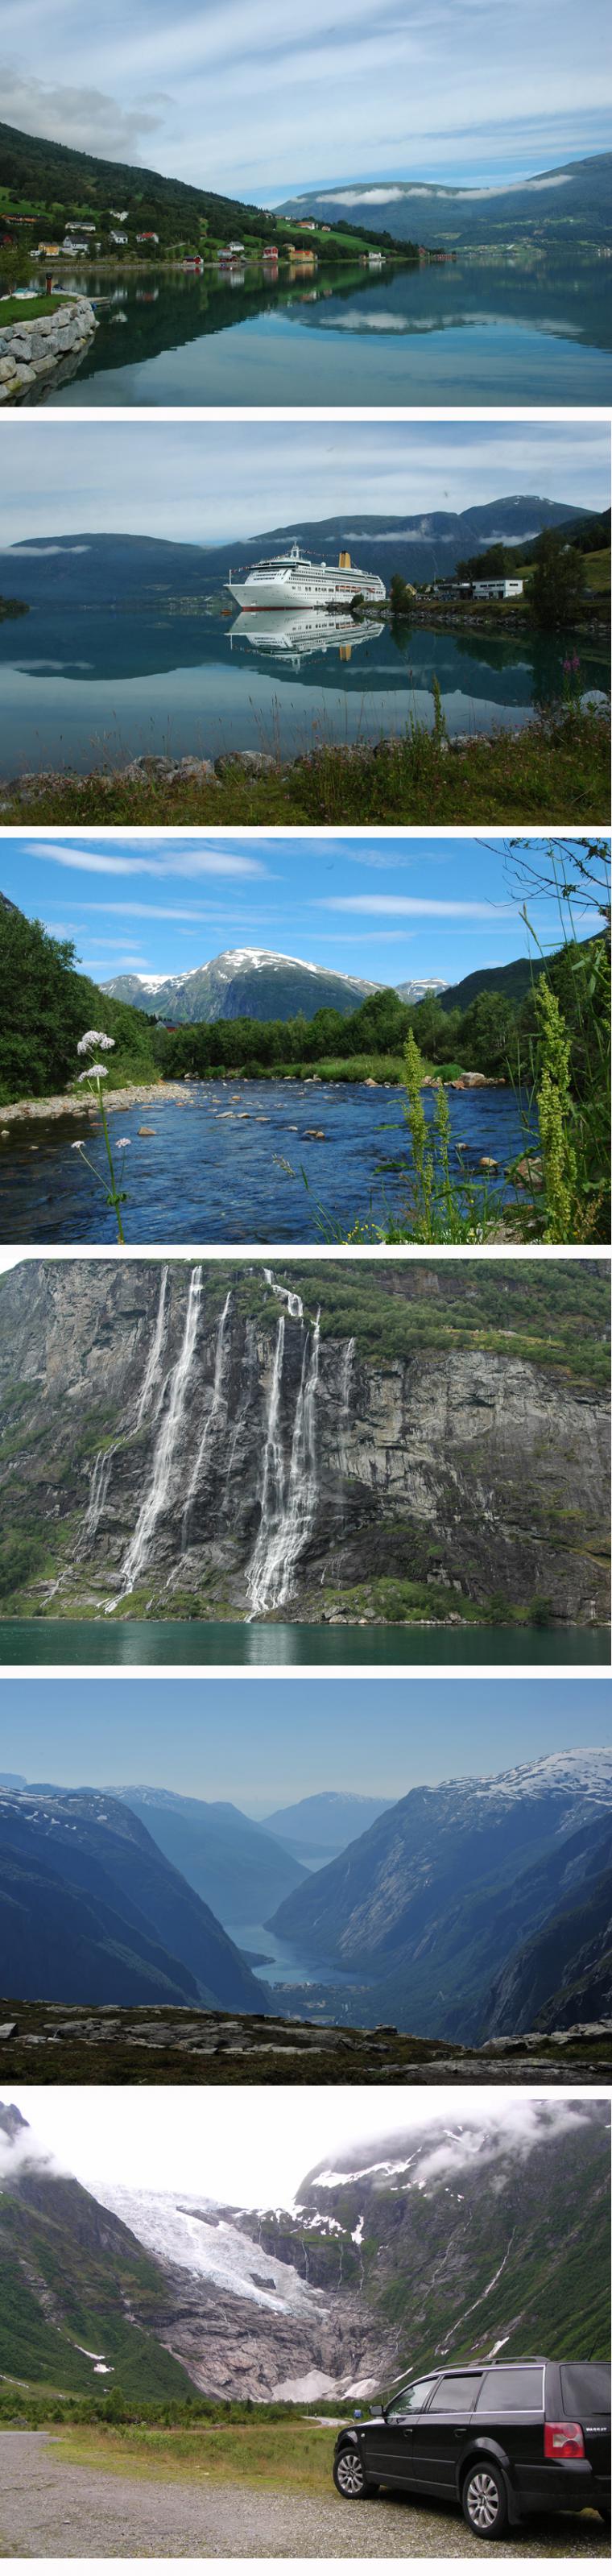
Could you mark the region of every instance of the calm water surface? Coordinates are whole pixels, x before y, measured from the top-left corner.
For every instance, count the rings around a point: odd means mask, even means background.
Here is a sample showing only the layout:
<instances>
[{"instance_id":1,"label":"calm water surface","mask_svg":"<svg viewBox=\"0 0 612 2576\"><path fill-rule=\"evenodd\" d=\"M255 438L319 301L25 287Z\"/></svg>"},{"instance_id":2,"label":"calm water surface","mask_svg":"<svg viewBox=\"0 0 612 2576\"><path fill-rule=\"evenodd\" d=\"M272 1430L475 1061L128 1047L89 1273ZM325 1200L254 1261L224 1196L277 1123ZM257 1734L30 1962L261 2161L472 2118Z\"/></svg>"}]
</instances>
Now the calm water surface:
<instances>
[{"instance_id":1,"label":"calm water surface","mask_svg":"<svg viewBox=\"0 0 612 2576\"><path fill-rule=\"evenodd\" d=\"M123 1222L128 1242L320 1242L323 1210L334 1231L348 1232L356 1217L383 1224L386 1210L397 1216L408 1194L409 1174L391 1169L377 1175L377 1166L409 1153L410 1143L399 1091L356 1084L212 1082L190 1085L183 1103L157 1101L109 1114L111 1138L131 1132L123 1182L130 1192ZM13 1127L0 1147L0 1238L6 1242L115 1241L112 1211L107 1210L102 1145L89 1120L69 1120ZM479 1181L479 1157L488 1156L501 1167L492 1187L503 1200L515 1196L504 1167L526 1147L520 1100L509 1090L448 1093L455 1175L462 1169ZM72 1145L79 1134L87 1138L87 1153L100 1170L100 1189ZM433 1119L433 1094L422 1094L427 1118ZM142 1123L155 1128L154 1136L138 1136ZM324 1131L314 1139L307 1134L313 1126Z\"/></svg>"},{"instance_id":2,"label":"calm water surface","mask_svg":"<svg viewBox=\"0 0 612 2576\"><path fill-rule=\"evenodd\" d=\"M0 1622L0 1666L106 1665L195 1667L276 1665L343 1666L514 1665L610 1665L610 1630L592 1627L545 1631L535 1629L462 1627L458 1629L384 1626L331 1628L325 1625L265 1623L67 1621L7 1619Z\"/></svg>"},{"instance_id":3,"label":"calm water surface","mask_svg":"<svg viewBox=\"0 0 612 2576\"><path fill-rule=\"evenodd\" d=\"M25 619L0 625L0 778L24 771L117 769L142 753L215 757L232 749L264 749L288 758L311 748L314 740L351 741L402 732L412 717L429 727L433 720L432 677L439 685L449 734L505 726L518 731L529 721L535 704L554 703L562 694L564 656L577 646L584 692L605 694L610 679L606 648L573 636L511 635L436 628L371 626L328 617L323 625L311 611L273 618L176 610L72 606L55 610L33 606Z\"/></svg>"},{"instance_id":4,"label":"calm water surface","mask_svg":"<svg viewBox=\"0 0 612 2576\"><path fill-rule=\"evenodd\" d=\"M125 272L58 271L66 285L85 287L100 303L97 335L78 367L37 397L54 405L224 405L474 403L607 404L612 400L612 334L607 263L597 258L542 257L527 265L508 256L489 262L471 258L440 268L392 267L373 277L360 267L297 282L266 283L255 267L226 280L149 272L130 279Z\"/></svg>"}]
</instances>

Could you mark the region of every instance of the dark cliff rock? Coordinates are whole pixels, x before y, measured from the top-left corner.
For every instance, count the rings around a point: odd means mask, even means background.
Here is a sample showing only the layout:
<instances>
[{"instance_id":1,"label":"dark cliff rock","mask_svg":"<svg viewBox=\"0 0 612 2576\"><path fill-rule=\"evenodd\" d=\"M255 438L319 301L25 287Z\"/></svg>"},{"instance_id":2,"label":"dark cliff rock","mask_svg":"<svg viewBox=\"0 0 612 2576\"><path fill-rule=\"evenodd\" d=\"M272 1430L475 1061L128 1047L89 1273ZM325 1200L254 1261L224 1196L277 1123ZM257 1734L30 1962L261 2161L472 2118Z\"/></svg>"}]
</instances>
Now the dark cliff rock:
<instances>
[{"instance_id":1,"label":"dark cliff rock","mask_svg":"<svg viewBox=\"0 0 612 2576\"><path fill-rule=\"evenodd\" d=\"M361 1265L351 1279L357 1331L336 1330L336 1308L324 1264L319 1268L320 1341L311 1300L298 1315L299 1265L286 1271L296 1290L277 1289L264 1270L241 1264L204 1264L196 1275L184 1264L85 1262L34 1264L8 1274L0 1299L0 1425L5 1512L14 1532L15 1570L3 1579L9 1607L52 1609L54 1617L110 1609L117 1615L322 1617L330 1604L357 1616L414 1615L414 1600L432 1614L485 1611L493 1596L510 1610L542 1597L557 1621L600 1623L607 1617L608 1408L595 1374L574 1375L542 1337L533 1359L515 1307L502 1332L485 1333L471 1308L469 1283L454 1305L452 1335L410 1333L410 1294L404 1267ZM399 1591L394 1611L380 1589L392 1578Z\"/></svg>"}]
</instances>

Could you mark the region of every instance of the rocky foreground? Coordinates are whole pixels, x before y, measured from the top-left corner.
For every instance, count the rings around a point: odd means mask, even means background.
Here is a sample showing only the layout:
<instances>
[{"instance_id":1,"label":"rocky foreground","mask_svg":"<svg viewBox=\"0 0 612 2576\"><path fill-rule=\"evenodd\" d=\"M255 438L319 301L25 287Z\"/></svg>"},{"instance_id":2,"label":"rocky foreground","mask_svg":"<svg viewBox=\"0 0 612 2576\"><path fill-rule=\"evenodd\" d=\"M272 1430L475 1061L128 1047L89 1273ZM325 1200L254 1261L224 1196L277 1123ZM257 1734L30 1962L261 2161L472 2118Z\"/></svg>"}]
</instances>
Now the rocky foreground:
<instances>
[{"instance_id":1,"label":"rocky foreground","mask_svg":"<svg viewBox=\"0 0 612 2576\"><path fill-rule=\"evenodd\" d=\"M581 2023L557 2032L495 2037L479 2049L423 2039L384 2026L372 2031L319 2026L283 2017L158 2008L73 2007L1 2000L0 2005L0 2081L3 2085L28 2077L40 2084L66 2082L182 2084L343 2084L444 2085L545 2083L549 2085L608 2083L612 2077L612 2021Z\"/></svg>"}]
</instances>

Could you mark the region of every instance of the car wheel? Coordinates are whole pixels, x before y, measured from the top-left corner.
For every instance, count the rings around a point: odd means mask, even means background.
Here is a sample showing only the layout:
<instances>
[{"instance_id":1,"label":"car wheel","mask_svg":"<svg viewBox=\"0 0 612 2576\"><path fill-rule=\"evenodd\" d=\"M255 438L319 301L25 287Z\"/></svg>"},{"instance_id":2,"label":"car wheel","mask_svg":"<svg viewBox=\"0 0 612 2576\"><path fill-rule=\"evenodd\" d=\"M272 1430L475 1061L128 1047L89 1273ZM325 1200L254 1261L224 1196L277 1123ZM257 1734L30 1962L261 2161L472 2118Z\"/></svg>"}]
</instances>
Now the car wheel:
<instances>
[{"instance_id":1,"label":"car wheel","mask_svg":"<svg viewBox=\"0 0 612 2576\"><path fill-rule=\"evenodd\" d=\"M341 2450L333 2465L333 2477L337 2490L345 2501L362 2501L378 2492L377 2488L367 2480L359 2452L352 2446Z\"/></svg>"},{"instance_id":2,"label":"car wheel","mask_svg":"<svg viewBox=\"0 0 612 2576\"><path fill-rule=\"evenodd\" d=\"M499 2538L507 2530L508 2516L506 2489L502 2473L493 2461L483 2461L474 2465L467 2473L462 2490L462 2508L465 2521L476 2537L491 2540Z\"/></svg>"}]
</instances>

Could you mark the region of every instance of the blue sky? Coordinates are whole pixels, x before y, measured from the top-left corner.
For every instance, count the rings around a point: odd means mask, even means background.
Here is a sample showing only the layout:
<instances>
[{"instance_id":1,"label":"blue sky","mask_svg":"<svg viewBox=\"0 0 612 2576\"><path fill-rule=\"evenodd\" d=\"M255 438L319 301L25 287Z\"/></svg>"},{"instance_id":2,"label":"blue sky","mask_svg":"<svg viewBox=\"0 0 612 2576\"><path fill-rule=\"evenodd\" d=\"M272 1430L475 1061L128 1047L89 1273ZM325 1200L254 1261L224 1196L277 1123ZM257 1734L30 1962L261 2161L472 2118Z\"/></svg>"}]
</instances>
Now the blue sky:
<instances>
[{"instance_id":1,"label":"blue sky","mask_svg":"<svg viewBox=\"0 0 612 2576\"><path fill-rule=\"evenodd\" d=\"M161 974L186 972L227 948L261 946L370 980L395 983L424 975L455 982L476 967L500 966L529 949L520 909L524 896L509 843L499 840L378 834L234 835L212 834L1 835L0 888L58 937L73 939L80 963L99 982L123 971ZM544 950L559 944L559 914L554 900L530 899L530 920ZM579 933L600 926L594 912L576 916ZM533 842L532 855L547 867L545 844Z\"/></svg>"},{"instance_id":2,"label":"blue sky","mask_svg":"<svg viewBox=\"0 0 612 2576\"><path fill-rule=\"evenodd\" d=\"M286 0L222 0L182 0L170 11L163 0L104 0L91 12L73 0L57 0L50 15L46 0L2 0L2 116L22 128L98 153L139 162L197 183L271 204L296 188L337 181L407 177L483 183L538 171L609 145L609 59L606 55L604 0L537 0L442 0L333 0L310 0L307 10L287 10Z\"/></svg>"},{"instance_id":3,"label":"blue sky","mask_svg":"<svg viewBox=\"0 0 612 2576\"><path fill-rule=\"evenodd\" d=\"M87 532L138 533L174 541L218 546L299 521L356 513L413 517L430 511L459 512L512 494L539 495L577 507L604 509L609 504L610 428L604 420L422 421L359 419L160 420L157 415L107 422L69 415L60 424L48 411L37 409L3 418L0 499L0 590L9 573L3 555L13 544Z\"/></svg>"},{"instance_id":4,"label":"blue sky","mask_svg":"<svg viewBox=\"0 0 612 2576\"><path fill-rule=\"evenodd\" d=\"M208 1799L225 1798L259 1817L303 1795L345 1788L394 1800L416 1785L447 1778L500 1771L543 1754L611 1742L612 1692L607 1680L510 1679L433 1681L302 1678L191 1680L139 1679L117 1674L110 1680L89 1680L70 1679L4 1680L0 1726L0 1769L63 1785L134 1785L141 1782Z\"/></svg>"}]
</instances>

